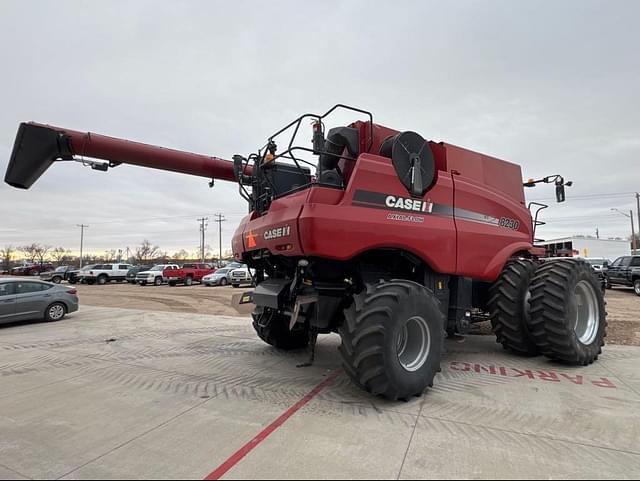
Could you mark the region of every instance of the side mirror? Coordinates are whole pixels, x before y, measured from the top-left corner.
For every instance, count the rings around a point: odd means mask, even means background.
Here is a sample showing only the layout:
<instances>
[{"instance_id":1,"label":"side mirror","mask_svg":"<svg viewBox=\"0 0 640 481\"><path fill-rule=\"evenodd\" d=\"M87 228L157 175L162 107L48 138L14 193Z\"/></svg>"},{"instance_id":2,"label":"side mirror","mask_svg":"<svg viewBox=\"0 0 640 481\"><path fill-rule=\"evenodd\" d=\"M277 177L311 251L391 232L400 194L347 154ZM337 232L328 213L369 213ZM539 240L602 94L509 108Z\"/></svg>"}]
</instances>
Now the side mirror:
<instances>
[{"instance_id":1,"label":"side mirror","mask_svg":"<svg viewBox=\"0 0 640 481\"><path fill-rule=\"evenodd\" d=\"M565 187L564 183L560 182L556 182L556 198L558 203L562 203L566 200Z\"/></svg>"}]
</instances>

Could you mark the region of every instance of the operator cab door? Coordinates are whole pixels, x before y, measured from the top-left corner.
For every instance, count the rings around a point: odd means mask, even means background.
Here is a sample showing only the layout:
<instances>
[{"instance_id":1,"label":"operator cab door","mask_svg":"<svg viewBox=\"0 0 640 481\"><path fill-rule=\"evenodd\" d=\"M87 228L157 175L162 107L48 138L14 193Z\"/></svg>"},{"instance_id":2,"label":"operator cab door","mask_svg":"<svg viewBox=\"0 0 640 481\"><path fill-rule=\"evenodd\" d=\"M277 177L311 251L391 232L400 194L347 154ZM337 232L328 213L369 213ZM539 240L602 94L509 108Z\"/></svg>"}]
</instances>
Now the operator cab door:
<instances>
[{"instance_id":1,"label":"operator cab door","mask_svg":"<svg viewBox=\"0 0 640 481\"><path fill-rule=\"evenodd\" d=\"M0 323L13 321L16 313L16 307L15 282L8 282L6 283L0 283Z\"/></svg>"}]
</instances>

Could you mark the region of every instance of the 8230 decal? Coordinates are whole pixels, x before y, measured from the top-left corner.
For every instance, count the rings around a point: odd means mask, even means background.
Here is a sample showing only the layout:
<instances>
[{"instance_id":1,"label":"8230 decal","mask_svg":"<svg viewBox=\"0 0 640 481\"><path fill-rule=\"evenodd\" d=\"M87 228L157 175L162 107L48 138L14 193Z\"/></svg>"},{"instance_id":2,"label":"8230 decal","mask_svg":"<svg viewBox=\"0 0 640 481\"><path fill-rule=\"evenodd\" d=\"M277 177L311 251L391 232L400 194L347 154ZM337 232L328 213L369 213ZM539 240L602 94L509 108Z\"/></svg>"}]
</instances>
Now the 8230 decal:
<instances>
[{"instance_id":1,"label":"8230 decal","mask_svg":"<svg viewBox=\"0 0 640 481\"><path fill-rule=\"evenodd\" d=\"M519 230L520 222L516 219L514 219L503 217L499 219L499 226L514 230Z\"/></svg>"}]
</instances>

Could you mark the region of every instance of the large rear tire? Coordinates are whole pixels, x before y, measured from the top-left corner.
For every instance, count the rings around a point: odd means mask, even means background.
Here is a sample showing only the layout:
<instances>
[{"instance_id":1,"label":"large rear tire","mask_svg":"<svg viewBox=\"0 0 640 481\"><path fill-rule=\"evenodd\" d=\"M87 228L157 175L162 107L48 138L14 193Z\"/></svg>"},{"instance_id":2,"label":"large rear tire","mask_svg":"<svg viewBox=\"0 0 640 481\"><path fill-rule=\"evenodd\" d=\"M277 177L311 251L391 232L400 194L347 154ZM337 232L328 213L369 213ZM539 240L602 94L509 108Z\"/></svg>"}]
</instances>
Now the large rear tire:
<instances>
[{"instance_id":1,"label":"large rear tire","mask_svg":"<svg viewBox=\"0 0 640 481\"><path fill-rule=\"evenodd\" d=\"M570 364L586 366L597 360L602 351L605 341L607 327L605 302L600 283L589 264L582 259L563 259L544 262L537 270L531 284L531 302L530 331L542 353L554 360L563 361Z\"/></svg>"},{"instance_id":2,"label":"large rear tire","mask_svg":"<svg viewBox=\"0 0 640 481\"><path fill-rule=\"evenodd\" d=\"M536 265L533 261L526 259L519 259L507 263L498 279L491 287L488 305L493 329L497 340L504 348L524 356L534 356L539 354L538 348L528 329L530 283L536 271Z\"/></svg>"},{"instance_id":3,"label":"large rear tire","mask_svg":"<svg viewBox=\"0 0 640 481\"><path fill-rule=\"evenodd\" d=\"M309 343L309 332L308 328L290 330L288 317L267 308L257 307L252 314L253 320L253 326L259 338L268 344L278 349L287 351L306 348Z\"/></svg>"},{"instance_id":4,"label":"large rear tire","mask_svg":"<svg viewBox=\"0 0 640 481\"><path fill-rule=\"evenodd\" d=\"M344 369L357 385L371 394L380 395L392 400L405 399L421 395L427 387L431 387L435 376L440 369L444 331L444 317L433 293L420 284L405 280L394 280L367 286L362 293L355 295L352 303L345 311L345 321L339 331L342 341L340 349Z\"/></svg>"}]
</instances>

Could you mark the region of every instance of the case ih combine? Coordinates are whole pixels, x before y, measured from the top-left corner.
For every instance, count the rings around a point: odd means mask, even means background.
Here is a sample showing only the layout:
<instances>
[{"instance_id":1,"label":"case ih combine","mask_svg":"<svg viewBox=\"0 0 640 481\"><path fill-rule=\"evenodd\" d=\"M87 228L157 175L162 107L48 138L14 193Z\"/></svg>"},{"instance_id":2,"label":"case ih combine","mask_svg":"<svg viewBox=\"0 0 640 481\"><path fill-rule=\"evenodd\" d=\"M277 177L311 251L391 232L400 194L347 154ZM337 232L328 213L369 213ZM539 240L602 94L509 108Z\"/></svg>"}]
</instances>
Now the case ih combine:
<instances>
[{"instance_id":1,"label":"case ih combine","mask_svg":"<svg viewBox=\"0 0 640 481\"><path fill-rule=\"evenodd\" d=\"M75 160L102 172L124 163L238 182L240 193L249 203L249 213L241 222L232 240L234 257L256 270L253 325L261 340L283 350L315 347L317 335L337 332L341 337L340 355L345 369L355 383L368 392L392 399L405 399L422 394L439 370L445 335L465 331L471 323L491 319L499 343L519 355L541 354L572 365L587 365L598 359L606 334L605 300L589 264L576 259L542 260L540 250L533 246L536 222L526 204L520 166L445 143L426 141L415 132L400 132L375 124L370 113L339 104L323 115L305 114L274 134L260 150L246 157L235 155L231 161L33 123L21 123L4 181L15 187L28 189L53 162ZM347 109L364 119L342 127L325 130L326 118L337 109ZM312 123L312 143L308 148L296 145L303 124ZM559 202L564 200L564 180L559 175L525 183L555 182Z\"/></svg>"}]
</instances>

